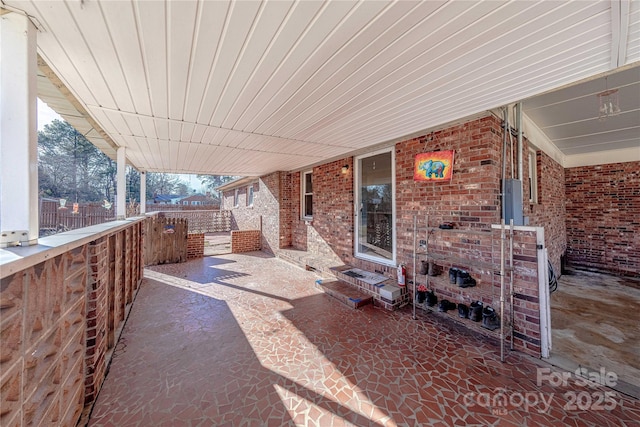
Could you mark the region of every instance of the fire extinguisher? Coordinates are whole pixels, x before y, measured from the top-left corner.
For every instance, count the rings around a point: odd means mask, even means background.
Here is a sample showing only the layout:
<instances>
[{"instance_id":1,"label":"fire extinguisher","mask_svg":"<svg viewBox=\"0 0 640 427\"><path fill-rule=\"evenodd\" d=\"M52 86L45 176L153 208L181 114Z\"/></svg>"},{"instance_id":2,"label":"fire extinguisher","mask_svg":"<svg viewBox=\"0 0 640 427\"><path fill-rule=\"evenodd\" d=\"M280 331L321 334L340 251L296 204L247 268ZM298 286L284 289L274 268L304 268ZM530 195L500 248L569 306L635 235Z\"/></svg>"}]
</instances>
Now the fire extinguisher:
<instances>
[{"instance_id":1,"label":"fire extinguisher","mask_svg":"<svg viewBox=\"0 0 640 427\"><path fill-rule=\"evenodd\" d=\"M401 287L405 287L406 285L406 268L405 264L400 264L397 269L398 282L398 286Z\"/></svg>"}]
</instances>

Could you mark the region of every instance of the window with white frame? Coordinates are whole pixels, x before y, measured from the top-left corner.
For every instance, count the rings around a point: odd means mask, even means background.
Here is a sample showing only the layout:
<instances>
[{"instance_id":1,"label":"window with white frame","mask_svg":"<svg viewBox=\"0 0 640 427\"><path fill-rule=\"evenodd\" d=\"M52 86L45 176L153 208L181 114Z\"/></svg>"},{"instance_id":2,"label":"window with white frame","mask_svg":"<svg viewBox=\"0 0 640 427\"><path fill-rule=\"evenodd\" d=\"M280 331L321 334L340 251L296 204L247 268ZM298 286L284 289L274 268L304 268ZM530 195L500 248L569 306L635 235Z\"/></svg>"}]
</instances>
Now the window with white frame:
<instances>
[{"instance_id":1,"label":"window with white frame","mask_svg":"<svg viewBox=\"0 0 640 427\"><path fill-rule=\"evenodd\" d=\"M239 189L235 189L234 194L234 207L238 207L239 205Z\"/></svg>"},{"instance_id":2,"label":"window with white frame","mask_svg":"<svg viewBox=\"0 0 640 427\"><path fill-rule=\"evenodd\" d=\"M313 196L312 175L312 171L308 171L301 174L301 211L303 219L312 219L313 215Z\"/></svg>"},{"instance_id":3,"label":"window with white frame","mask_svg":"<svg viewBox=\"0 0 640 427\"><path fill-rule=\"evenodd\" d=\"M538 193L537 189L538 185L537 166L537 154L535 150L529 148L528 158L529 180L529 202L534 204L538 203Z\"/></svg>"},{"instance_id":4,"label":"window with white frame","mask_svg":"<svg viewBox=\"0 0 640 427\"><path fill-rule=\"evenodd\" d=\"M247 205L248 207L252 207L254 202L254 189L253 184L252 184L247 187Z\"/></svg>"}]
</instances>

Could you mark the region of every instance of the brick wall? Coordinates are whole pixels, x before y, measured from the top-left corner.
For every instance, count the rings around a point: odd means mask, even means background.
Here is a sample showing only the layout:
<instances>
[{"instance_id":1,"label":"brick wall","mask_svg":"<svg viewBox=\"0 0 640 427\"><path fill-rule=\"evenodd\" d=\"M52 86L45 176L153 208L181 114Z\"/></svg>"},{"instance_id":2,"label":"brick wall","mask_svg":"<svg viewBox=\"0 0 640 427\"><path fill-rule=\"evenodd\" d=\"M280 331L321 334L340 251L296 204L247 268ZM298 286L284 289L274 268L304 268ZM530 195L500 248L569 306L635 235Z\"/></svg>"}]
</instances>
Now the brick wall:
<instances>
[{"instance_id":1,"label":"brick wall","mask_svg":"<svg viewBox=\"0 0 640 427\"><path fill-rule=\"evenodd\" d=\"M306 250L336 264L353 262L353 240L354 236L353 209L354 198L353 185L353 158L346 158L313 168L312 174L313 186L313 219L309 221L301 219L300 210L301 193L300 180L300 173L295 173L291 180L292 196L291 210L292 226L292 247L302 250ZM349 165L349 170L347 174L343 174L341 170L344 165Z\"/></svg>"},{"instance_id":2,"label":"brick wall","mask_svg":"<svg viewBox=\"0 0 640 427\"><path fill-rule=\"evenodd\" d=\"M85 407L93 402L105 376L109 358L125 317L127 287L132 297L141 279L141 256L123 249L135 250L142 247L138 242L142 237L142 221L137 221L110 234L106 233L87 243L82 243L44 261L32 263L9 275L2 275L0 290L0 407L0 425L14 426L45 425L77 426ZM128 274L122 269L126 264L124 258L130 258ZM11 272L11 265L4 264L2 273ZM31 257L26 257L19 262L28 263ZM54 244L50 251L58 250ZM46 245L46 237L40 241Z\"/></svg>"},{"instance_id":3,"label":"brick wall","mask_svg":"<svg viewBox=\"0 0 640 427\"><path fill-rule=\"evenodd\" d=\"M1 292L2 304L1 313L0 378L1 402L0 425L65 425L74 426L82 411L84 400L84 369L83 362L85 346L85 306L86 302L85 285L87 278L87 246L85 245L9 276L2 278Z\"/></svg>"},{"instance_id":4,"label":"brick wall","mask_svg":"<svg viewBox=\"0 0 640 427\"><path fill-rule=\"evenodd\" d=\"M279 176L279 224L279 244L278 249L292 246L292 232L294 217L294 210L293 206L299 194L295 189L291 173L281 172Z\"/></svg>"},{"instance_id":5,"label":"brick wall","mask_svg":"<svg viewBox=\"0 0 640 427\"><path fill-rule=\"evenodd\" d=\"M276 172L259 178L258 182L253 184L254 188L254 206L246 206L247 185L239 188L239 202L236 208L233 203L235 190L231 189L223 193L223 206L231 211L232 217L232 230L257 230L262 229L262 250L274 254L279 248L288 246L290 237L286 228L281 229L281 221L280 212L288 207L285 203L281 205L282 194L281 187L283 179L281 175L289 175L283 172Z\"/></svg>"},{"instance_id":6,"label":"brick wall","mask_svg":"<svg viewBox=\"0 0 640 427\"><path fill-rule=\"evenodd\" d=\"M261 250L261 235L260 230L233 230L231 233L231 253L241 253Z\"/></svg>"},{"instance_id":7,"label":"brick wall","mask_svg":"<svg viewBox=\"0 0 640 427\"><path fill-rule=\"evenodd\" d=\"M204 233L191 233L187 235L187 259L191 259L202 258L204 255Z\"/></svg>"},{"instance_id":8,"label":"brick wall","mask_svg":"<svg viewBox=\"0 0 640 427\"><path fill-rule=\"evenodd\" d=\"M563 167L543 152L538 150L536 155L538 186L537 184L538 203L534 204L527 202L530 198L528 164L528 156L524 155L524 183L523 187L524 205L524 215L529 217L529 225L545 227L545 245L548 251L549 259L558 277L561 271L561 256L565 254L567 238L565 221L566 215L565 180L565 171ZM526 139L525 141L525 153L528 152Z\"/></svg>"},{"instance_id":9,"label":"brick wall","mask_svg":"<svg viewBox=\"0 0 640 427\"><path fill-rule=\"evenodd\" d=\"M533 231L516 231L514 235L514 247L513 251L514 263L514 308L513 312L514 326L514 348L536 357L540 357L541 351L540 308L539 289L537 267L537 234ZM508 305L509 297L505 295L506 301L504 305Z\"/></svg>"},{"instance_id":10,"label":"brick wall","mask_svg":"<svg viewBox=\"0 0 640 427\"><path fill-rule=\"evenodd\" d=\"M500 191L502 132L500 119L488 116L423 136L397 143L395 147L396 178L397 256L398 263L406 263L409 281L413 272L414 214L419 216L419 238L426 238L425 214L429 213L429 227L436 227L443 222L453 222L457 229L471 231L468 235L452 233L430 236L430 242L440 242L440 254L444 256L459 250L457 262L440 262L444 273L453 265L465 268L479 281L477 287L464 289L449 284L445 274L431 280L430 285L439 297L468 304L474 300L481 300L497 309L499 305L500 279L494 273L499 267L499 231L491 230L491 225L500 222ZM292 190L298 199L291 205L293 221L292 231L292 246L335 261L395 277L395 267L353 258L354 225L353 218L353 159L349 158L313 167L314 213L312 221L300 220L300 172L291 175ZM529 231L514 248L518 261L516 309L520 314L516 320L515 344L518 349L537 356L540 352L539 309L537 298L537 279L535 233ZM417 182L413 180L413 167L416 154L438 150L455 150L453 179L448 182ZM563 181L561 168L559 173L540 183L554 193L545 206L553 216L564 206L556 207L559 199L554 192ZM556 164L550 164L545 158L543 166L556 172ZM349 164L349 173L345 175L340 172L344 164ZM424 283L424 276L418 276L417 282Z\"/></svg>"},{"instance_id":11,"label":"brick wall","mask_svg":"<svg viewBox=\"0 0 640 427\"><path fill-rule=\"evenodd\" d=\"M500 162L502 138L499 119L489 116L452 127L432 134L396 144L396 183L397 241L398 261L405 263L409 270L413 263L413 218L416 213L423 218L425 214L429 213L429 226L434 227L443 222L453 222L456 228L477 230L486 229L500 221ZM455 150L453 176L450 182L418 182L413 180L413 165L416 154L438 150Z\"/></svg>"},{"instance_id":12,"label":"brick wall","mask_svg":"<svg viewBox=\"0 0 640 427\"><path fill-rule=\"evenodd\" d=\"M566 223L568 244L567 251L567 260L572 266L638 277L640 270L640 162L621 163L571 168L565 170L566 188L566 206L567 216Z\"/></svg>"}]
</instances>

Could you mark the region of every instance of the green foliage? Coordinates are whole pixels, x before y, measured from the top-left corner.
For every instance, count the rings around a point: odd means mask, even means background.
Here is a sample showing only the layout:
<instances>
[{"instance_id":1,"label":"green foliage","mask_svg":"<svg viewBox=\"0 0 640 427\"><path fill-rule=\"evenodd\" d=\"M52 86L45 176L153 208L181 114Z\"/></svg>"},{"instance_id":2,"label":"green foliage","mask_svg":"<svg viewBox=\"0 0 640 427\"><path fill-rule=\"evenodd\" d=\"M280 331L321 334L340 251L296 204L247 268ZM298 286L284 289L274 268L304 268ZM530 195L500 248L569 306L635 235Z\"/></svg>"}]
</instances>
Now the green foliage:
<instances>
[{"instance_id":1,"label":"green foliage","mask_svg":"<svg viewBox=\"0 0 640 427\"><path fill-rule=\"evenodd\" d=\"M72 202L99 202L105 199L111 201L115 200L117 172L117 164L103 153L65 121L55 120L45 126L43 131L38 132L38 147L39 157L38 162L40 195L48 197L65 198ZM158 195L176 194L182 196L190 195L189 186L176 175L167 173L146 173L146 186L148 198ZM126 176L126 201L140 202L140 173L132 167L127 167ZM226 176L197 175L204 185L213 188L235 178Z\"/></svg>"},{"instance_id":2,"label":"green foliage","mask_svg":"<svg viewBox=\"0 0 640 427\"><path fill-rule=\"evenodd\" d=\"M66 122L55 120L38 133L38 145L39 157L38 161L40 193L45 196L65 198L75 202L99 201L105 198L110 199L113 194L115 186L115 163L99 150L82 135Z\"/></svg>"},{"instance_id":3,"label":"green foliage","mask_svg":"<svg viewBox=\"0 0 640 427\"><path fill-rule=\"evenodd\" d=\"M201 182L206 191L210 192L212 197L217 200L219 197L215 188L220 186L239 177L233 176L211 175L200 175L200 174L196 176Z\"/></svg>"}]
</instances>

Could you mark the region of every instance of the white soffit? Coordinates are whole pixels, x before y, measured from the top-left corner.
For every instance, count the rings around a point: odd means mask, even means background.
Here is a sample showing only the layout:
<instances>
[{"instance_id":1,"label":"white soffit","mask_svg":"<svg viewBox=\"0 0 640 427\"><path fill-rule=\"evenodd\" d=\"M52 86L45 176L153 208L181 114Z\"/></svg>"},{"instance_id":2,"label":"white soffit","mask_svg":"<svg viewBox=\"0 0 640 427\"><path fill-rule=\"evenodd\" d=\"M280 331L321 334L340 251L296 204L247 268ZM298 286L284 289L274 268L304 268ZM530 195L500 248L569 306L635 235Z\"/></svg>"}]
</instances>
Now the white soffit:
<instances>
[{"instance_id":1,"label":"white soffit","mask_svg":"<svg viewBox=\"0 0 640 427\"><path fill-rule=\"evenodd\" d=\"M523 104L524 113L563 155L562 165L571 167L601 163L613 163L628 161L640 161L640 64L607 75L526 100ZM620 113L609 117L599 117L599 101L598 94L608 90L617 90ZM533 129L531 134L535 136L532 142L545 139Z\"/></svg>"},{"instance_id":2,"label":"white soffit","mask_svg":"<svg viewBox=\"0 0 640 427\"><path fill-rule=\"evenodd\" d=\"M640 31L638 2L614 1L427 1L423 2L347 1L238 1L35 1L2 0L5 5L25 11L39 22L38 49L41 56L92 117L117 145L127 147L127 158L140 169L151 171L243 175L262 175L277 170L291 170L336 157L536 95L611 70L613 61L619 66L640 60Z\"/></svg>"}]
</instances>

